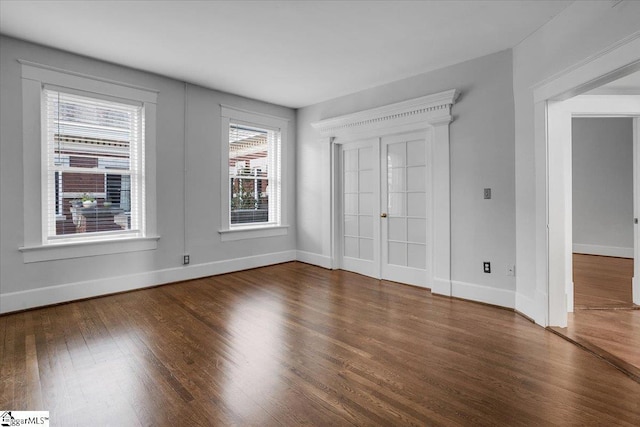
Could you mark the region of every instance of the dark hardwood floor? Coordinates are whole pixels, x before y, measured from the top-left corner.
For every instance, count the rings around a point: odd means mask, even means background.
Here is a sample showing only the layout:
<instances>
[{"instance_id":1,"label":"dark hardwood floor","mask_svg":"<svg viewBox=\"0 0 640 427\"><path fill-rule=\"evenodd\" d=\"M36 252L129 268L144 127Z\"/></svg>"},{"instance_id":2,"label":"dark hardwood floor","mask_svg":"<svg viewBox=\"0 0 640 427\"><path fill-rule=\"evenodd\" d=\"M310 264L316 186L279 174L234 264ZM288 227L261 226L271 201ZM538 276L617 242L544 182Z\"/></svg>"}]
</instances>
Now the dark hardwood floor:
<instances>
[{"instance_id":1,"label":"dark hardwood floor","mask_svg":"<svg viewBox=\"0 0 640 427\"><path fill-rule=\"evenodd\" d=\"M341 271L330 271L298 262L263 268L2 316L0 320L0 409L49 409L53 425L339 425L636 425L640 417L640 384L600 359L510 311L464 301L432 296L428 290L380 281Z\"/></svg>"}]
</instances>

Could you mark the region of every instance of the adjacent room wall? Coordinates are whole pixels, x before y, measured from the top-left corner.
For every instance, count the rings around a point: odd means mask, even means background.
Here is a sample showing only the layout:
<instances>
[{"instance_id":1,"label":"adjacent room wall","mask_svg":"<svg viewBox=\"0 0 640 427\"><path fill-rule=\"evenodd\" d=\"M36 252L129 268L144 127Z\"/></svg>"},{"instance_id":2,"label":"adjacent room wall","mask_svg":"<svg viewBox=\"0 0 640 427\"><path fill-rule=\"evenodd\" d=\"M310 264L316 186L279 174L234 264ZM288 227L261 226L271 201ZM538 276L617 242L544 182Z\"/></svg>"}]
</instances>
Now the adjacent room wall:
<instances>
[{"instance_id":1,"label":"adjacent room wall","mask_svg":"<svg viewBox=\"0 0 640 427\"><path fill-rule=\"evenodd\" d=\"M573 242L574 252L601 255L633 257L633 118L572 118L572 129L573 219Z\"/></svg>"},{"instance_id":2,"label":"adjacent room wall","mask_svg":"<svg viewBox=\"0 0 640 427\"><path fill-rule=\"evenodd\" d=\"M514 130L512 82L512 57L510 51L504 51L445 68L300 109L298 113L297 190L298 248L301 259L327 266L331 265L330 232L330 166L329 147L319 142L319 137L311 126L312 122L452 89L460 90L461 96L453 108L454 121L451 125L451 223L452 277L456 296L514 307L515 277L505 275L507 266L515 264L515 213ZM490 261L494 271L490 274L482 273L482 261ZM492 200L483 200L483 188L492 188Z\"/></svg>"},{"instance_id":3,"label":"adjacent room wall","mask_svg":"<svg viewBox=\"0 0 640 427\"><path fill-rule=\"evenodd\" d=\"M115 65L2 36L0 40L0 138L0 214L0 311L7 311L231 271L295 259L295 110L195 86L160 76ZM157 90L157 219L159 239L157 250L24 264L20 248L23 244L23 211L32 207L23 205L24 184L23 180L21 67L18 58L84 74ZM220 104L285 118L289 120L288 158L283 160L287 188L289 231L286 236L221 243L218 231L220 224L221 135ZM182 253L191 254L191 266L182 266Z\"/></svg>"},{"instance_id":4,"label":"adjacent room wall","mask_svg":"<svg viewBox=\"0 0 640 427\"><path fill-rule=\"evenodd\" d=\"M516 171L516 222L517 284L516 309L529 316L542 326L547 324L547 268L545 256L546 252L546 146L534 144L534 132L545 132L544 128L534 129L534 110L533 91L538 85L622 40L640 31L640 2L624 1L615 4L609 1L576 1L513 49L513 78L515 109ZM544 105L536 105L535 108L544 109Z\"/></svg>"}]
</instances>

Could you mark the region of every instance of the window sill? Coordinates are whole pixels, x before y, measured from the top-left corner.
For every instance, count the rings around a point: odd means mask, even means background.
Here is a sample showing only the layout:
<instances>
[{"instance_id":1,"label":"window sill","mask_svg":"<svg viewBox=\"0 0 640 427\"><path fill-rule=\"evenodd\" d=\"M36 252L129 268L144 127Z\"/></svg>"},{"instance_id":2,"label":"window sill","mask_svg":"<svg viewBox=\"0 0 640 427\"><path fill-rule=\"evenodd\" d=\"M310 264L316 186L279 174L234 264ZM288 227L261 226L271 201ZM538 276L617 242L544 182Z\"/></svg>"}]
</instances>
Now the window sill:
<instances>
[{"instance_id":1,"label":"window sill","mask_svg":"<svg viewBox=\"0 0 640 427\"><path fill-rule=\"evenodd\" d=\"M36 246L24 247L19 248L23 255L23 263L29 263L96 256L111 254L143 251L156 249L159 236L115 239L100 241L69 242Z\"/></svg>"},{"instance_id":2,"label":"window sill","mask_svg":"<svg viewBox=\"0 0 640 427\"><path fill-rule=\"evenodd\" d=\"M288 235L288 225L280 225L278 226L270 225L264 226L252 226L237 228L219 230L221 241L232 241L268 237Z\"/></svg>"}]
</instances>

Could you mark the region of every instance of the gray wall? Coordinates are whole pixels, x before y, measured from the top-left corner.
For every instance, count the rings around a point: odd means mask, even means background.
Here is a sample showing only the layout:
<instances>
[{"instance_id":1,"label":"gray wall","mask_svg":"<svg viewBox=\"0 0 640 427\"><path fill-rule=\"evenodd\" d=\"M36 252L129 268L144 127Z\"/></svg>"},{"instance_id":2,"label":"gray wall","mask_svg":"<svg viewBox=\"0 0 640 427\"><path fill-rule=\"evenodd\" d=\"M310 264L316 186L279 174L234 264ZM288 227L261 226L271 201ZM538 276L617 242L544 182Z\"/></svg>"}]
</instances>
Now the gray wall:
<instances>
[{"instance_id":1,"label":"gray wall","mask_svg":"<svg viewBox=\"0 0 640 427\"><path fill-rule=\"evenodd\" d=\"M515 220L514 113L512 83L512 57L510 51L504 51L459 64L304 108L298 111L297 191L298 227L298 249L326 257L330 256L329 240L326 231L330 217L329 204L324 201L330 191L329 160L328 147L320 143L311 122L451 89L461 90L461 97L453 108L454 121L451 125L451 206L452 280L515 291L515 279L505 275L506 265L515 264ZM489 274L482 273L482 261L491 261L494 273ZM483 200L484 187L492 187L493 200Z\"/></svg>"},{"instance_id":2,"label":"gray wall","mask_svg":"<svg viewBox=\"0 0 640 427\"><path fill-rule=\"evenodd\" d=\"M0 139L0 214L0 291L2 295L63 285L121 277L123 281L142 273L157 272L157 276L147 275L152 280L161 281L172 271L171 277L178 278L202 274L213 269L200 266L217 266L226 260L290 251L295 255L295 181L295 110L195 86L188 85L187 119L185 124L185 86L182 82L2 36L0 40ZM157 117L157 217L159 240L157 250L25 264L18 248L23 245L23 181L21 69L18 58L102 78L158 90ZM283 160L283 168L289 179L288 199L289 235L283 236L221 243L219 235L220 221L221 134L220 103L252 111L290 119L288 158ZM182 255L185 251L191 254L191 266L181 267ZM187 189L186 230L183 197L185 184ZM237 261L232 266L243 267Z\"/></svg>"},{"instance_id":3,"label":"gray wall","mask_svg":"<svg viewBox=\"0 0 640 427\"><path fill-rule=\"evenodd\" d=\"M573 189L573 244L626 248L633 248L633 118L573 118L572 123Z\"/></svg>"},{"instance_id":4,"label":"gray wall","mask_svg":"<svg viewBox=\"0 0 640 427\"><path fill-rule=\"evenodd\" d=\"M546 144L536 144L535 133L545 134L544 127L534 121L536 108L540 115L544 115L544 103L534 104L533 92L539 85L588 59L592 59L603 50L638 32L640 19L640 1L622 1L614 7L607 1L575 1L551 20L513 48L513 78L515 113L516 221L517 286L516 309L532 318L541 325L547 325L548 294L546 177Z\"/></svg>"}]
</instances>

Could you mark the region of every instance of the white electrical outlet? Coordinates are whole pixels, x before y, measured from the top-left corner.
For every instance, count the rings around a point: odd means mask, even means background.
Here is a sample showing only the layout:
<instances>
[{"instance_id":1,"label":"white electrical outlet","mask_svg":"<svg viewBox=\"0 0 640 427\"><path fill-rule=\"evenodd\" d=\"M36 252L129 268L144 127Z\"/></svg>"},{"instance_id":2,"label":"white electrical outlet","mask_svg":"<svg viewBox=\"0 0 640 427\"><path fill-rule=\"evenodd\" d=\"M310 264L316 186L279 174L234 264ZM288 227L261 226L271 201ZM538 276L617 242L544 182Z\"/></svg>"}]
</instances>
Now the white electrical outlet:
<instances>
[{"instance_id":1,"label":"white electrical outlet","mask_svg":"<svg viewBox=\"0 0 640 427\"><path fill-rule=\"evenodd\" d=\"M509 276L515 276L515 265L508 265L506 269L506 275Z\"/></svg>"}]
</instances>

